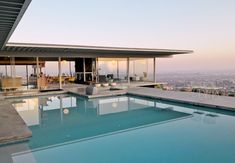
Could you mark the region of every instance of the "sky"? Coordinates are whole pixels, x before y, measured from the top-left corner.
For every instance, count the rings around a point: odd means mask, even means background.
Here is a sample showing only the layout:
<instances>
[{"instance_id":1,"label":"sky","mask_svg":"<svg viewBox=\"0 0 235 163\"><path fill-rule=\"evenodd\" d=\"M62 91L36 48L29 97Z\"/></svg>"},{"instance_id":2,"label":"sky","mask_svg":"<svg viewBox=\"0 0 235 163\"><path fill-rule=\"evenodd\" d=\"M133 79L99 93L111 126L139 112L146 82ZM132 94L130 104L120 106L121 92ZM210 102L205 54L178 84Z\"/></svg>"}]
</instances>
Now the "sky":
<instances>
[{"instance_id":1,"label":"sky","mask_svg":"<svg viewBox=\"0 0 235 163\"><path fill-rule=\"evenodd\" d=\"M41 43L71 44L80 45L113 46L130 47L178 49L194 50L194 54L179 55L172 58L157 59L157 72L209 72L220 71L235 72L235 45L235 1L233 0L150 0L55 0L33 0L9 41L10 42Z\"/></svg>"}]
</instances>

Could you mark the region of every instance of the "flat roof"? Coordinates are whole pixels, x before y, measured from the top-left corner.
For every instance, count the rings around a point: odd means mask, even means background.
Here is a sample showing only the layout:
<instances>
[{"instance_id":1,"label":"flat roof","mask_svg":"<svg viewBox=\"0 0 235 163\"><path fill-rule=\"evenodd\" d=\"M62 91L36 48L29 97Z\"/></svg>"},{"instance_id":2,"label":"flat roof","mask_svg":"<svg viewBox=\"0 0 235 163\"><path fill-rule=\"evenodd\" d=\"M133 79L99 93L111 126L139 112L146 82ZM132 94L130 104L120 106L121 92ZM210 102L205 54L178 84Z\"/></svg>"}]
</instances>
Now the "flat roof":
<instances>
[{"instance_id":1,"label":"flat roof","mask_svg":"<svg viewBox=\"0 0 235 163\"><path fill-rule=\"evenodd\" d=\"M186 54L191 53L194 51L188 50L161 49L143 48L138 48L116 47L93 46L71 45L48 44L30 43L7 43L10 37L14 31L25 12L31 1L32 0L0 0L0 58L5 57L42 57L46 58L59 57L72 58L81 57L98 58L96 57L105 58L119 58L128 57L139 58L166 57L170 57L177 54Z\"/></svg>"},{"instance_id":2,"label":"flat roof","mask_svg":"<svg viewBox=\"0 0 235 163\"><path fill-rule=\"evenodd\" d=\"M1 49L5 46L18 24L25 12L31 1L32 0L0 0L0 49Z\"/></svg>"},{"instance_id":3,"label":"flat roof","mask_svg":"<svg viewBox=\"0 0 235 163\"><path fill-rule=\"evenodd\" d=\"M5 47L0 51L0 56L3 57L11 56L18 57L72 57L70 58L77 57L88 57L95 58L99 57L110 58L133 57L139 58L158 57L171 57L172 55L181 54L186 54L194 52L191 50L185 50L163 49L141 48L114 47L96 46L69 45L49 44L24 43L7 43Z\"/></svg>"}]
</instances>

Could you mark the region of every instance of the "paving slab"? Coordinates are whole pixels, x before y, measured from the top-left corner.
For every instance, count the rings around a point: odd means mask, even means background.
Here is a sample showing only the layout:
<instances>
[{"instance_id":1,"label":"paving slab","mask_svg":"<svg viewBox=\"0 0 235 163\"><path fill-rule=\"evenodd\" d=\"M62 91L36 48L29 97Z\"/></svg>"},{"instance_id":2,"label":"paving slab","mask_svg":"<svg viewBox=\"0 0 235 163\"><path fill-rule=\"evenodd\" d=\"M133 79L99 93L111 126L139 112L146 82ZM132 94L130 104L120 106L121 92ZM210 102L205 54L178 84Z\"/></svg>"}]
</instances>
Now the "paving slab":
<instances>
[{"instance_id":1,"label":"paving slab","mask_svg":"<svg viewBox=\"0 0 235 163\"><path fill-rule=\"evenodd\" d=\"M220 96L214 95L205 94L199 93L188 92L170 91L164 91L159 89L153 88L135 87L137 88L129 88L127 92L130 94L160 99L162 99L175 102L187 103L199 106L203 106L207 107L218 108L235 111L235 97Z\"/></svg>"},{"instance_id":2,"label":"paving slab","mask_svg":"<svg viewBox=\"0 0 235 163\"><path fill-rule=\"evenodd\" d=\"M58 91L42 92L30 92L22 94L11 95L5 96L4 95L4 99L8 99L21 98L35 97L40 96L46 96L58 94L64 94L69 92L65 91L61 90L63 91Z\"/></svg>"},{"instance_id":3,"label":"paving slab","mask_svg":"<svg viewBox=\"0 0 235 163\"><path fill-rule=\"evenodd\" d=\"M13 106L9 102L1 100L0 103L0 144L8 143L12 142L16 142L25 140L32 136L32 133L27 126L23 120Z\"/></svg>"}]
</instances>

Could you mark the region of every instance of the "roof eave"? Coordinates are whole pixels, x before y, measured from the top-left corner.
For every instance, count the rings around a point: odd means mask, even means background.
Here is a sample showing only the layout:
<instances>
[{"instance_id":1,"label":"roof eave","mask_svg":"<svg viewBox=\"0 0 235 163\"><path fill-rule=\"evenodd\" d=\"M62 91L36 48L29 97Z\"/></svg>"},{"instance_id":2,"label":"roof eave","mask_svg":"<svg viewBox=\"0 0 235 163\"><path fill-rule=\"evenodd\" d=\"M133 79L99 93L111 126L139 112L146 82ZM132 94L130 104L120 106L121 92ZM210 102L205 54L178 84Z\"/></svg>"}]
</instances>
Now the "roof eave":
<instances>
[{"instance_id":1,"label":"roof eave","mask_svg":"<svg viewBox=\"0 0 235 163\"><path fill-rule=\"evenodd\" d=\"M25 0L25 1L15 21L12 27L5 40L1 48L1 50L5 47L11 36L15 30L23 16L28 7L31 2L31 0Z\"/></svg>"}]
</instances>

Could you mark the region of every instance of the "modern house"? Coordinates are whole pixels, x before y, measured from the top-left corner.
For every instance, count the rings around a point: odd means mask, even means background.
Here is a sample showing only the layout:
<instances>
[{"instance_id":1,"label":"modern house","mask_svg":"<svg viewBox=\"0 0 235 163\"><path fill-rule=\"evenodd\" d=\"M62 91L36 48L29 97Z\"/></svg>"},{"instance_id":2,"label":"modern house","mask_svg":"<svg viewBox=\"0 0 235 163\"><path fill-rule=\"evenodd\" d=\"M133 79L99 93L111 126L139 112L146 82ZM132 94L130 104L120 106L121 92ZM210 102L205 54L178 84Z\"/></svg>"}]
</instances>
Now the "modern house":
<instances>
[{"instance_id":1,"label":"modern house","mask_svg":"<svg viewBox=\"0 0 235 163\"><path fill-rule=\"evenodd\" d=\"M0 0L0 92L0 108L0 163L46 163L83 162L87 163L102 162L177 162L197 163L202 162L235 162L235 132L234 128L235 120L235 102L234 97L219 96L192 92L168 91L152 88L146 88L146 86L155 86L157 81L156 68L158 58L166 58L181 54L193 53L189 50L182 50L112 47L23 43L9 43L8 41L26 10L32 0ZM96 90L97 94L88 94L88 90ZM96 88L102 84L101 88Z\"/></svg>"},{"instance_id":2,"label":"modern house","mask_svg":"<svg viewBox=\"0 0 235 163\"><path fill-rule=\"evenodd\" d=\"M5 66L5 70L0 73L0 86L2 90L20 89L22 82L22 77L16 73L16 66L21 65L25 65L26 70L26 75L24 84L25 86L34 85L34 88L39 88L46 87L49 77L42 79L40 75L45 67L45 62L50 61L54 61L58 62L57 77L51 79L52 83L58 82L59 89L61 89L65 78L76 83L84 84L99 83L107 82L109 80L129 84L132 82L147 82L156 83L156 58L170 57L174 55L192 53L192 50L182 50L160 49L136 48L112 47L90 46L68 45L43 44L27 43L9 43L8 41L26 10L31 0L16 0L12 1L0 1L0 65ZM68 61L69 63L73 62L73 68L75 72L68 75L63 74L61 64ZM102 72L101 68L103 61L116 68L111 72ZM141 72L135 72L135 69L145 65L146 69ZM29 75L28 65L32 65L34 71ZM151 72L147 70L151 67ZM70 71L71 69L71 63L70 65Z\"/></svg>"}]
</instances>

